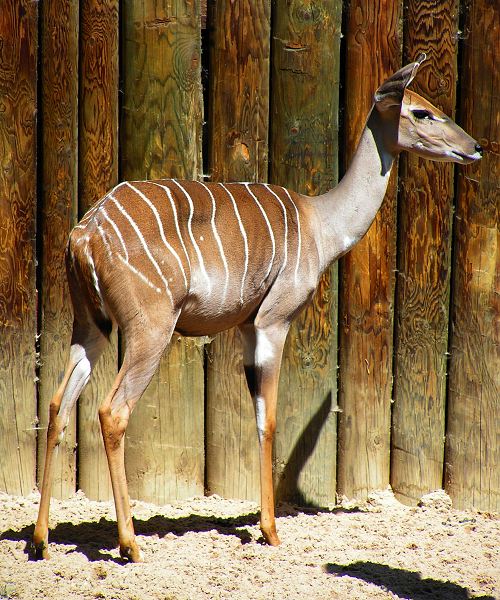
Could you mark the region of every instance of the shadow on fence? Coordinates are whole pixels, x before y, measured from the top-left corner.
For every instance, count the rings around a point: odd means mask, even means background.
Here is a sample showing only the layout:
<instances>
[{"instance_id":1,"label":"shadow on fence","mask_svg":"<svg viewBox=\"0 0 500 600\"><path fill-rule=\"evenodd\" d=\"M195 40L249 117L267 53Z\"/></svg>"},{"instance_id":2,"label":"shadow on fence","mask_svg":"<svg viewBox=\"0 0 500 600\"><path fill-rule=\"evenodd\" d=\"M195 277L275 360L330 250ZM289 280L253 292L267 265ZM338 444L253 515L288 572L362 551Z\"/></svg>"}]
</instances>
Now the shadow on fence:
<instances>
[{"instance_id":1,"label":"shadow on fence","mask_svg":"<svg viewBox=\"0 0 500 600\"><path fill-rule=\"evenodd\" d=\"M312 455L319 439L322 430L329 416L332 406L332 395L330 391L326 396L324 400L318 409L300 435L279 478L276 495L278 500L285 498L302 507L310 507L319 508L319 506L304 495L298 484L300 475L307 462Z\"/></svg>"}]
</instances>

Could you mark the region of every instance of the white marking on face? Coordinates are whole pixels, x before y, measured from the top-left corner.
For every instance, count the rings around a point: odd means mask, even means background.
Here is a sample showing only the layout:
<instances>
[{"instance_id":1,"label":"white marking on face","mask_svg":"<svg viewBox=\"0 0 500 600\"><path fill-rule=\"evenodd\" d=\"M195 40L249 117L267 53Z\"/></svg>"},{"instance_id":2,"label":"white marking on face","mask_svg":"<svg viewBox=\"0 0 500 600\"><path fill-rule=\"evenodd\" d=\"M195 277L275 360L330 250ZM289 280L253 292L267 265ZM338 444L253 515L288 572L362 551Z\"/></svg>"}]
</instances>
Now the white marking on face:
<instances>
[{"instance_id":1,"label":"white marking on face","mask_svg":"<svg viewBox=\"0 0 500 600\"><path fill-rule=\"evenodd\" d=\"M270 188L268 184L264 183L263 185L278 201L283 211L285 231L284 232L284 258L283 263L279 271L280 274L286 266L288 257L288 231L287 212L285 207L282 201L276 193Z\"/></svg>"},{"instance_id":2,"label":"white marking on face","mask_svg":"<svg viewBox=\"0 0 500 600\"><path fill-rule=\"evenodd\" d=\"M201 270L206 281L208 290L208 294L211 294L212 288L212 284L209 276L206 270L204 261L203 257L194 237L192 229L192 223L194 212L194 205L192 200L189 194L179 182L173 179L172 178L171 182L178 186L185 196L188 202L190 208L190 212L187 225L190 238L194 248L197 255Z\"/></svg>"},{"instance_id":3,"label":"white marking on face","mask_svg":"<svg viewBox=\"0 0 500 600\"><path fill-rule=\"evenodd\" d=\"M263 208L261 204L255 195L250 188L248 183L244 183L245 186L248 192L253 198L261 212L265 220L270 235L272 246L272 254L264 280L268 277L271 271L274 262L276 245L274 236L272 228L266 213Z\"/></svg>"},{"instance_id":4,"label":"white marking on face","mask_svg":"<svg viewBox=\"0 0 500 600\"><path fill-rule=\"evenodd\" d=\"M136 234L147 256L164 284L165 290L171 301L172 305L174 304L172 295L167 282L157 262L153 256L143 235L139 228L135 222L125 209L115 197L110 195L110 197L122 215L124 216L131 226Z\"/></svg>"},{"instance_id":5,"label":"white marking on face","mask_svg":"<svg viewBox=\"0 0 500 600\"><path fill-rule=\"evenodd\" d=\"M245 229L242 222L240 214L238 210L236 202L233 196L226 186L222 183L218 185L220 185L226 192L229 196L232 202L239 226L240 231L243 239L245 252L244 268L240 290L240 303L243 304L243 294L245 282L246 277L248 268L249 256L248 241Z\"/></svg>"},{"instance_id":6,"label":"white marking on face","mask_svg":"<svg viewBox=\"0 0 500 600\"><path fill-rule=\"evenodd\" d=\"M188 289L188 284L185 272L180 258L174 248L170 245L165 236L162 222L159 214L155 206L151 202L147 196L134 186L127 182L127 184L148 206L153 213L157 222L158 227L162 241L172 255L176 260L182 273L186 290Z\"/></svg>"},{"instance_id":7,"label":"white marking on face","mask_svg":"<svg viewBox=\"0 0 500 600\"><path fill-rule=\"evenodd\" d=\"M255 407L256 419L259 442L262 443L264 433L265 429L266 413L265 399L258 395L255 399Z\"/></svg>"},{"instance_id":8,"label":"white marking on face","mask_svg":"<svg viewBox=\"0 0 500 600\"><path fill-rule=\"evenodd\" d=\"M215 222L216 210L216 202L214 197L210 189L202 182L197 182L202 186L203 186L210 196L212 204L211 227L216 241L224 268L225 272L225 280L223 296L223 302L225 302L227 296L227 292L229 280L229 270L221 239L218 233Z\"/></svg>"}]
</instances>

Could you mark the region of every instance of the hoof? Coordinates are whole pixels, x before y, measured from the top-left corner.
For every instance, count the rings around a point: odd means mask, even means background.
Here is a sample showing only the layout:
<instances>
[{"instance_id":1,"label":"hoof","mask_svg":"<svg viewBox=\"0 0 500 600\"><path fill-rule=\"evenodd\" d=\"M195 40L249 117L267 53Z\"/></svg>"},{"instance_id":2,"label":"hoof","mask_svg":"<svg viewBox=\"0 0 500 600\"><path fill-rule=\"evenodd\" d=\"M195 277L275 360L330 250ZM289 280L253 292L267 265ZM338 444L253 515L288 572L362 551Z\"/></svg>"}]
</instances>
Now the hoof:
<instances>
[{"instance_id":1,"label":"hoof","mask_svg":"<svg viewBox=\"0 0 500 600\"><path fill-rule=\"evenodd\" d=\"M143 554L135 542L128 546L120 546L120 554L122 558L130 562L135 563L139 563L144 561Z\"/></svg>"},{"instance_id":2,"label":"hoof","mask_svg":"<svg viewBox=\"0 0 500 600\"><path fill-rule=\"evenodd\" d=\"M273 529L270 531L265 531L261 529L262 534L266 543L267 544L271 546L279 546L281 543L279 538L275 529Z\"/></svg>"},{"instance_id":3,"label":"hoof","mask_svg":"<svg viewBox=\"0 0 500 600\"><path fill-rule=\"evenodd\" d=\"M48 550L48 543L44 541L36 543L34 541L32 544L32 549L33 555L35 560L48 560L50 557Z\"/></svg>"}]
</instances>

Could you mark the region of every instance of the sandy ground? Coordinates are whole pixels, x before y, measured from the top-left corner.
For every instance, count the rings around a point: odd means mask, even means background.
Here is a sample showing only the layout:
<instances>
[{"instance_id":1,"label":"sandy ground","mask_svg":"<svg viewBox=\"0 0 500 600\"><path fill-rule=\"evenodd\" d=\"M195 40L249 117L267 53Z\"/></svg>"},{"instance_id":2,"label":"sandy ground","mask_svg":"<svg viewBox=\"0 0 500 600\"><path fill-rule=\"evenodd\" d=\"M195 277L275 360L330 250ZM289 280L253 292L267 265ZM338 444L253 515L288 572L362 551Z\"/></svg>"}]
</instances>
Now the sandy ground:
<instances>
[{"instance_id":1,"label":"sandy ground","mask_svg":"<svg viewBox=\"0 0 500 600\"><path fill-rule=\"evenodd\" d=\"M452 509L448 497L441 491L424 497L420 507L406 507L395 501L390 491L374 494L366 504L344 504L324 511L306 511L287 506L279 506L278 530L283 544L276 549L263 545L258 526L257 506L249 502L223 500L217 496L197 498L163 507L133 502L136 530L145 558L143 564L128 564L121 560L117 549L114 509L112 504L88 501L80 492L66 502L53 501L51 512L50 560L36 562L30 558L29 545L39 501L38 492L24 498L0 494L0 598L41 599L177 600L198 599L367 599L462 600L467 598L500 599L500 521L498 515Z\"/></svg>"}]
</instances>

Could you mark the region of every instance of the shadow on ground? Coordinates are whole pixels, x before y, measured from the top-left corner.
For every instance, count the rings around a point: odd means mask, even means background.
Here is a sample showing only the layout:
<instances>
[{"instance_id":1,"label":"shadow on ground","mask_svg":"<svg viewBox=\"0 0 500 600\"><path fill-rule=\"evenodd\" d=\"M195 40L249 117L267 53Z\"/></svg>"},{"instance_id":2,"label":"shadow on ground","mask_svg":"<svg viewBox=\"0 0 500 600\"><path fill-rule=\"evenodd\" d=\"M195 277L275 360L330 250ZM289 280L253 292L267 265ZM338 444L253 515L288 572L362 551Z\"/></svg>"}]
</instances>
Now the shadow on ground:
<instances>
[{"instance_id":1,"label":"shadow on ground","mask_svg":"<svg viewBox=\"0 0 500 600\"><path fill-rule=\"evenodd\" d=\"M242 544L250 543L253 538L247 528L259 524L260 511L256 511L232 517L221 517L194 514L177 518L154 515L147 520L133 519L136 536L157 536L161 538L170 533L180 537L189 532L200 533L215 530L220 534L239 538ZM126 562L107 552L118 547L117 522L103 516L99 521L78 523L62 522L49 530L49 544L68 545L68 552L79 552L85 555L89 561L109 560L122 564ZM34 560L32 541L34 523L19 529L10 529L0 533L0 540L22 541L26 543L25 552ZM322 512L358 512L360 508L337 508L332 510L312 508L296 508L286 503L277 508L277 516L292 516L301 513L318 514ZM261 535L258 543L265 543Z\"/></svg>"},{"instance_id":2,"label":"shadow on ground","mask_svg":"<svg viewBox=\"0 0 500 600\"><path fill-rule=\"evenodd\" d=\"M259 522L259 516L257 512L230 518L222 518L210 516L191 515L178 518L168 518L160 515L156 515L146 520L134 519L135 531L137 535L164 537L168 532L180 536L192 531L201 532L215 530L222 535L237 536L243 545L252 541L252 537L245 527L254 526ZM49 530L49 543L67 545L72 547L71 551L83 553L90 561L105 560L110 560L123 563L122 559L117 559L106 551L114 549L118 546L116 522L103 517L99 521L75 524L70 522L60 523L54 528ZM31 541L34 529L34 523L19 530L10 529L0 533L0 540L25 541L26 546L25 552L34 558Z\"/></svg>"},{"instance_id":3,"label":"shadow on ground","mask_svg":"<svg viewBox=\"0 0 500 600\"><path fill-rule=\"evenodd\" d=\"M347 576L365 581L376 585L395 594L399 597L410 600L468 600L474 598L474 600L495 600L493 596L472 596L467 589L454 583L428 578L422 578L419 573L367 561L360 561L346 565L328 563L325 567L325 571L330 574L340 576Z\"/></svg>"}]
</instances>

